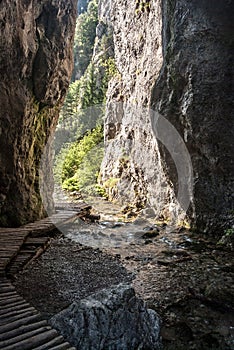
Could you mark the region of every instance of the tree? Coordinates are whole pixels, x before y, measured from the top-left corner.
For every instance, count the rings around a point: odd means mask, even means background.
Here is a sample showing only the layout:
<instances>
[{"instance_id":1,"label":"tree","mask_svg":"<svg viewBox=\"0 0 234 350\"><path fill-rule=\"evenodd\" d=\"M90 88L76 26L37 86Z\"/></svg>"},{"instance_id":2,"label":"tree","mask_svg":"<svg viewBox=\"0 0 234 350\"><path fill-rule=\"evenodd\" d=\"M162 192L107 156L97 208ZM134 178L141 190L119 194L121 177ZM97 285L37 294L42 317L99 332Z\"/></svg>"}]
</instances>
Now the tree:
<instances>
[{"instance_id":1,"label":"tree","mask_svg":"<svg viewBox=\"0 0 234 350\"><path fill-rule=\"evenodd\" d=\"M84 73L87 68L92 57L95 40L96 34L96 29L98 22L98 4L97 0L93 0L89 2L87 12L82 13L78 18L77 21L74 46L74 70L72 79L73 81L80 78Z\"/></svg>"}]
</instances>

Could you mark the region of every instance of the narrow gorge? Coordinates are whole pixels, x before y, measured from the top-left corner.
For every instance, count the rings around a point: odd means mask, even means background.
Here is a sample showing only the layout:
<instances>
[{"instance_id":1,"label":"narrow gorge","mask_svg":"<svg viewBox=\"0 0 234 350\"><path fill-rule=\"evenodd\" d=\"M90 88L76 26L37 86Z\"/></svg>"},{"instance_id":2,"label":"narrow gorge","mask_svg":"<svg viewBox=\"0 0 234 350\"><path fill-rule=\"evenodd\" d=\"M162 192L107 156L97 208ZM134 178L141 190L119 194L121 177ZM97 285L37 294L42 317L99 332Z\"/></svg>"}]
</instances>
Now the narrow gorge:
<instances>
[{"instance_id":1,"label":"narrow gorge","mask_svg":"<svg viewBox=\"0 0 234 350\"><path fill-rule=\"evenodd\" d=\"M233 10L232 2L210 4L203 1L186 3L182 1L123 1L116 2L101 1L99 5L99 23L97 29L97 40L101 41L107 30L113 37L113 56L118 73L111 79L107 93L105 124L105 154L100 173L101 184L111 178L116 180L112 190L114 198L123 203L129 203L140 210L145 207L153 209L155 218L177 224L186 221L192 228L202 232L222 232L233 225L233 121L232 117L233 97L232 77L233 73L233 26L230 14ZM72 50L75 21L75 3L52 3L48 1L39 5L31 1L14 4L1 4L2 33L1 42L2 55L1 60L1 144L1 225L19 225L45 215L39 193L39 160L49 135L57 123L58 112L67 90L72 69ZM94 63L99 54L97 41L93 59ZM178 134L173 135L173 127ZM48 201L52 194L48 191Z\"/></svg>"},{"instance_id":2,"label":"narrow gorge","mask_svg":"<svg viewBox=\"0 0 234 350\"><path fill-rule=\"evenodd\" d=\"M0 269L0 348L8 350L44 349L117 350L153 349L176 350L232 350L234 343L233 312L234 308L233 263L234 237L234 126L233 118L234 98L234 21L234 0L16 0L0 1ZM40 326L29 322L34 315Z\"/></svg>"}]
</instances>

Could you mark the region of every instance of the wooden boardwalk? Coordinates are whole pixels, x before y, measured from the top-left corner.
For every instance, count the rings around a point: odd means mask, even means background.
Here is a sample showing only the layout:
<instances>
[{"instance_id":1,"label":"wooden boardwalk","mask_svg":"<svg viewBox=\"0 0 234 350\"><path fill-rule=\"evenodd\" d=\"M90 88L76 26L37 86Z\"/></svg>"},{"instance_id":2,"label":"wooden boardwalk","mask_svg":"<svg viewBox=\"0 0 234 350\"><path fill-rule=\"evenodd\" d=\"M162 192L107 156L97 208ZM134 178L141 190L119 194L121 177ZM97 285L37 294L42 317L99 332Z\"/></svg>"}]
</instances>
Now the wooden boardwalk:
<instances>
[{"instance_id":1,"label":"wooden boardwalk","mask_svg":"<svg viewBox=\"0 0 234 350\"><path fill-rule=\"evenodd\" d=\"M43 320L39 312L22 298L17 292L11 282L5 278L0 278L0 349L3 350L53 350L71 350L75 349L58 334L58 332L48 325L47 321Z\"/></svg>"},{"instance_id":2,"label":"wooden boardwalk","mask_svg":"<svg viewBox=\"0 0 234 350\"><path fill-rule=\"evenodd\" d=\"M66 210L61 210L52 216L18 228L0 228L0 350L58 350L75 349L59 335L57 331L49 326L46 320L43 320L39 312L22 298L17 292L12 284L6 275L14 275L26 264L32 259L40 254L49 244L51 238L47 234L53 230L89 213L91 207L83 203L66 207ZM65 208L60 204L59 209Z\"/></svg>"}]
</instances>

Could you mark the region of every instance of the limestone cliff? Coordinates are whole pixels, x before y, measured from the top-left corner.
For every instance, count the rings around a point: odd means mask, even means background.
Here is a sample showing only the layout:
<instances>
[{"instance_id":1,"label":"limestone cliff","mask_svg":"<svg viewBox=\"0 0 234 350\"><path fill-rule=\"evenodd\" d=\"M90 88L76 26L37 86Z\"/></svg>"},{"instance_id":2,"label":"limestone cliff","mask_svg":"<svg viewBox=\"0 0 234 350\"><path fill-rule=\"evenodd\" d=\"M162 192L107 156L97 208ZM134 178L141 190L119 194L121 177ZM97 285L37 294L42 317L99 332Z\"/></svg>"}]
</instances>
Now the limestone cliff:
<instances>
[{"instance_id":1,"label":"limestone cliff","mask_svg":"<svg viewBox=\"0 0 234 350\"><path fill-rule=\"evenodd\" d=\"M179 206L172 190L168 183L163 169L157 141L152 128L149 110L151 96L153 87L158 78L163 63L162 50L162 18L161 1L152 1L149 8L145 9L138 6L136 1L128 2L123 0L113 3L110 9L109 2L102 2L100 9L102 22L106 21L113 29L115 60L119 74L111 81L108 92L107 107L105 125L105 156L102 166L101 175L104 186L107 179L111 179L111 183L116 184L108 189L111 198L120 200L124 205L128 204L139 209L143 207L153 208L155 217L166 220L172 219L177 221L182 211ZM146 211L152 216L152 210Z\"/></svg>"},{"instance_id":2,"label":"limestone cliff","mask_svg":"<svg viewBox=\"0 0 234 350\"><path fill-rule=\"evenodd\" d=\"M50 133L55 127L58 116L59 108L64 97L69 84L72 67L72 53L77 4L76 0L19 0L14 2L7 0L0 2L0 22L1 26L0 51L0 92L0 221L0 225L19 225L39 218L45 215L39 192L39 165L42 152Z\"/></svg>"},{"instance_id":3,"label":"limestone cliff","mask_svg":"<svg viewBox=\"0 0 234 350\"><path fill-rule=\"evenodd\" d=\"M233 2L227 0L221 1L150 0L146 1L121 0L111 2L101 0L100 11L100 19L113 28L115 59L119 73L112 81L109 87L105 125L105 141L106 153L101 172L102 184L109 178L112 182L109 191L111 196L139 207L145 205L153 208L157 218L178 221L187 211L187 218L193 227L202 230L216 231L233 225L233 193L234 155L233 96ZM171 133L177 134L177 141L172 137ZM191 200L189 208L187 204Z\"/></svg>"}]
</instances>

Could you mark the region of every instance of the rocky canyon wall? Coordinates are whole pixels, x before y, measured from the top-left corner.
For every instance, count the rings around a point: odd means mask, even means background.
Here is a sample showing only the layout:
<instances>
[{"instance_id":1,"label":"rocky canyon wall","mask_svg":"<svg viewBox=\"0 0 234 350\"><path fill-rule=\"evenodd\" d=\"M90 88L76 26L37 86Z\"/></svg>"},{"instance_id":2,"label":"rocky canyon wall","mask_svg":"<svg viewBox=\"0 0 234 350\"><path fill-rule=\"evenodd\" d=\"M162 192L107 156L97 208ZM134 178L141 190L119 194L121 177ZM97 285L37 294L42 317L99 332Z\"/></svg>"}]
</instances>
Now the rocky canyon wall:
<instances>
[{"instance_id":1,"label":"rocky canyon wall","mask_svg":"<svg viewBox=\"0 0 234 350\"><path fill-rule=\"evenodd\" d=\"M56 125L60 106L63 100L69 84L72 68L73 37L75 28L77 1L73 0L22 0L14 1L6 0L0 2L0 29L1 33L0 46L0 135L0 225L9 226L17 226L39 218L45 215L39 191L39 170L40 158L50 133ZM51 173L48 167L47 176ZM49 193L48 200L52 198Z\"/></svg>"},{"instance_id":2,"label":"rocky canyon wall","mask_svg":"<svg viewBox=\"0 0 234 350\"><path fill-rule=\"evenodd\" d=\"M192 220L192 225L199 230L213 232L217 234L224 229L232 227L234 214L234 198L233 194L234 176L234 122L233 118L234 96L233 79L234 67L233 63L234 43L233 33L234 27L232 15L234 11L234 3L230 1L182 1L163 1L163 12L164 64L159 78L152 92L151 101L153 108L159 111L179 132L182 137L191 157L194 177L193 182L193 195L195 216ZM164 169L175 187L176 180L173 167L162 146L160 150L164 163Z\"/></svg>"},{"instance_id":3,"label":"rocky canyon wall","mask_svg":"<svg viewBox=\"0 0 234 350\"><path fill-rule=\"evenodd\" d=\"M115 58L118 73L112 80L109 86L107 100L107 107L105 125L105 157L102 164L101 175L103 185L107 181L111 183L108 189L110 197L119 201L124 205L140 209L144 207L153 208L157 215L166 219L170 217L170 206L173 201L175 210L179 210L171 189L166 183L166 179L162 167L157 141L152 130L149 110L151 91L158 77L163 63L162 50L162 39L161 35L162 25L161 0L153 1L149 10L137 12L136 1L122 1L114 1L111 8L108 2L101 2L100 10L101 20L113 27L113 35Z\"/></svg>"},{"instance_id":4,"label":"rocky canyon wall","mask_svg":"<svg viewBox=\"0 0 234 350\"><path fill-rule=\"evenodd\" d=\"M101 170L102 184L109 178L113 182L108 191L111 196L137 207L148 206L154 210L154 216L160 219L175 222L186 216L192 227L199 230L219 233L233 225L234 126L233 119L233 1L217 1L153 0L149 1L121 0L113 2L110 9L108 1L101 1L100 12L101 21L108 23L113 29L115 58L118 74L113 78L109 87L105 125L105 141L106 153ZM173 133L177 135L177 141L173 143L174 138ZM187 203L188 199L191 200L189 209ZM182 187L182 196L178 195Z\"/></svg>"}]
</instances>

